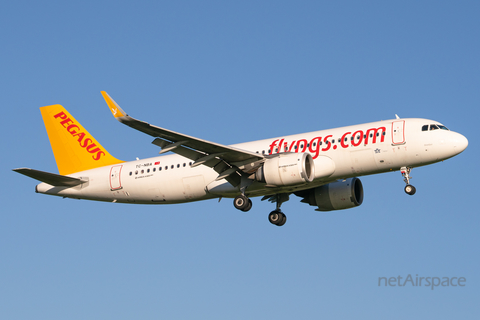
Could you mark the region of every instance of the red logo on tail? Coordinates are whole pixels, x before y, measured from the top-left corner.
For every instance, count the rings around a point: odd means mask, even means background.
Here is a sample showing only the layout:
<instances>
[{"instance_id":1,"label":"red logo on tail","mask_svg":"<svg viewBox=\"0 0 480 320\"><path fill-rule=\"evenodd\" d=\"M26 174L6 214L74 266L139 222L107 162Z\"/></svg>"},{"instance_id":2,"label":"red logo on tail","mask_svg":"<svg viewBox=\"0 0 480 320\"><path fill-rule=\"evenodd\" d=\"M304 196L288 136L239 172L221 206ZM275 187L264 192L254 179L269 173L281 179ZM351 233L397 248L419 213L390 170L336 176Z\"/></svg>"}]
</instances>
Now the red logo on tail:
<instances>
[{"instance_id":1,"label":"red logo on tail","mask_svg":"<svg viewBox=\"0 0 480 320\"><path fill-rule=\"evenodd\" d=\"M89 153L93 154L92 157L96 161L106 154L106 153L99 148L95 143L94 144L92 138L86 138L86 133L80 132L80 127L73 122L63 111L53 116L56 119L61 119L60 124L74 137L75 137L80 146L85 149Z\"/></svg>"}]
</instances>

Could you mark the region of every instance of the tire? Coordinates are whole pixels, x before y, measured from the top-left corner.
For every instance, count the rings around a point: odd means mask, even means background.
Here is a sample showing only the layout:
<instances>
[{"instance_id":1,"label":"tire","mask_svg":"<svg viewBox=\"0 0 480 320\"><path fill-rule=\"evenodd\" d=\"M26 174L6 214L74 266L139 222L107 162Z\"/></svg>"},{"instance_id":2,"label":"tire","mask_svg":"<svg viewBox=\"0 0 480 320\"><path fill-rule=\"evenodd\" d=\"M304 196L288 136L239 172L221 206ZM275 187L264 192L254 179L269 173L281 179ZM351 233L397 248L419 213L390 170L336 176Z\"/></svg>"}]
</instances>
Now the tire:
<instances>
[{"instance_id":1,"label":"tire","mask_svg":"<svg viewBox=\"0 0 480 320\"><path fill-rule=\"evenodd\" d=\"M416 188L412 185L408 185L410 184L406 185L404 190L407 194L412 195L414 195L416 192Z\"/></svg>"},{"instance_id":2,"label":"tire","mask_svg":"<svg viewBox=\"0 0 480 320\"><path fill-rule=\"evenodd\" d=\"M248 198L249 197L247 197L243 195L238 195L234 200L234 207L239 210L244 211L245 209L249 209L247 211L251 208L250 202ZM249 206L250 208L248 208Z\"/></svg>"},{"instance_id":3,"label":"tire","mask_svg":"<svg viewBox=\"0 0 480 320\"><path fill-rule=\"evenodd\" d=\"M280 211L276 211L276 210L270 213L268 217L270 223L274 224L275 225L279 225L283 220L284 215Z\"/></svg>"},{"instance_id":4,"label":"tire","mask_svg":"<svg viewBox=\"0 0 480 320\"><path fill-rule=\"evenodd\" d=\"M241 209L240 210L244 212L247 212L252 208L253 204L251 200L252 199L248 199L247 206L246 204L245 208Z\"/></svg>"},{"instance_id":5,"label":"tire","mask_svg":"<svg viewBox=\"0 0 480 320\"><path fill-rule=\"evenodd\" d=\"M276 225L278 226L283 226L286 222L287 219L285 214L282 213L282 218L281 222Z\"/></svg>"}]
</instances>

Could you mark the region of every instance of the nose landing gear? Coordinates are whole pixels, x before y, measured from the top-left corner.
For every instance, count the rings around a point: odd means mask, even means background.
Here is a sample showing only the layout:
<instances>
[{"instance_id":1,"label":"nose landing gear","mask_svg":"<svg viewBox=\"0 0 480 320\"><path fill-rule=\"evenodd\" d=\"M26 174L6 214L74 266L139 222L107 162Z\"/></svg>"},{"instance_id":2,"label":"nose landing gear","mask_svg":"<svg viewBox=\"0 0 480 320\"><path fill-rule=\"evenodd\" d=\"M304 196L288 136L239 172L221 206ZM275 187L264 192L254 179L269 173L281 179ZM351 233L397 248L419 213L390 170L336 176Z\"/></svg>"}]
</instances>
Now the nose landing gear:
<instances>
[{"instance_id":1,"label":"nose landing gear","mask_svg":"<svg viewBox=\"0 0 480 320\"><path fill-rule=\"evenodd\" d=\"M412 185L410 183L411 176L410 175L412 168L408 167L403 167L401 168L400 169L401 173L404 178L406 185L404 189L405 192L410 195L414 195L416 192L416 188Z\"/></svg>"}]
</instances>

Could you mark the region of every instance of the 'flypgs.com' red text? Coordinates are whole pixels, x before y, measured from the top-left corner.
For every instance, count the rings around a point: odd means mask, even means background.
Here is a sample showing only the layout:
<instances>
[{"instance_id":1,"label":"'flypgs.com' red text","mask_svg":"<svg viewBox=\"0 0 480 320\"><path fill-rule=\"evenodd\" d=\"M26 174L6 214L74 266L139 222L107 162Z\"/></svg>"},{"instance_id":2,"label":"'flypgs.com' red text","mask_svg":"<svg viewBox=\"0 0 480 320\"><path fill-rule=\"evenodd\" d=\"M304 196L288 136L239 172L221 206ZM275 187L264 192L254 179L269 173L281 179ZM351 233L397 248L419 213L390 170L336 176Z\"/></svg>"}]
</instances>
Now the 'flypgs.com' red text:
<instances>
[{"instance_id":1,"label":"'flypgs.com' red text","mask_svg":"<svg viewBox=\"0 0 480 320\"><path fill-rule=\"evenodd\" d=\"M345 132L338 140L339 144L335 144L335 139L332 139L333 135L328 135L324 137L315 137L309 141L305 139L295 140L291 142L288 142L284 139L277 139L272 142L269 147L268 154L284 152L307 152L307 148L312 155L313 160L318 157L321 151L324 152L331 149L335 150L340 146L341 148L356 147L363 143L365 145L377 143L377 138L380 138L380 142L384 142L386 131L386 127L379 127L377 128L372 128L368 129L364 132L363 130L358 130L354 132Z\"/></svg>"}]
</instances>

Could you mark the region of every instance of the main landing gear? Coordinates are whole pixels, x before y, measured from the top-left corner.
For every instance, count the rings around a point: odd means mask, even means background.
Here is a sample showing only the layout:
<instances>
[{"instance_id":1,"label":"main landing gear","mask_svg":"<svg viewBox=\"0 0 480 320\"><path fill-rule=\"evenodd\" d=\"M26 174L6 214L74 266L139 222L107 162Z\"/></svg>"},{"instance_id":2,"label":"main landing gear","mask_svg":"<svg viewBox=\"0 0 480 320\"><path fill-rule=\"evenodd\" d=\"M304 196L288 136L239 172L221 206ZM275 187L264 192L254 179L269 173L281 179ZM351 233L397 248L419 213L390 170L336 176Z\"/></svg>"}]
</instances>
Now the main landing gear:
<instances>
[{"instance_id":1,"label":"main landing gear","mask_svg":"<svg viewBox=\"0 0 480 320\"><path fill-rule=\"evenodd\" d=\"M280 208L282 203L288 201L289 199L289 194L276 194L276 195L269 197L268 196L269 201L274 202L276 202L276 209L269 214L268 218L269 222L275 225L279 226L283 226L286 222L287 219L285 214L282 212Z\"/></svg>"},{"instance_id":2,"label":"main landing gear","mask_svg":"<svg viewBox=\"0 0 480 320\"><path fill-rule=\"evenodd\" d=\"M243 194L241 194L234 199L234 204L235 208L244 212L245 212L249 211L252 207L252 202L248 197Z\"/></svg>"},{"instance_id":3,"label":"main landing gear","mask_svg":"<svg viewBox=\"0 0 480 320\"><path fill-rule=\"evenodd\" d=\"M276 195L264 197L262 200L269 200L272 202L276 202L276 209L268 215L268 220L273 224L279 226L283 226L286 222L287 219L285 214L280 209L282 203L289 200L289 194L277 194ZM234 198L233 202L236 209L246 212L252 208L252 201L248 197L242 194Z\"/></svg>"},{"instance_id":4,"label":"main landing gear","mask_svg":"<svg viewBox=\"0 0 480 320\"><path fill-rule=\"evenodd\" d=\"M402 176L404 177L404 182L405 180L406 185L404 189L405 192L410 195L414 195L416 192L416 188L412 185L410 185L410 180L411 178L410 173L412 168L408 167L404 167L400 168Z\"/></svg>"},{"instance_id":5,"label":"main landing gear","mask_svg":"<svg viewBox=\"0 0 480 320\"><path fill-rule=\"evenodd\" d=\"M270 197L270 201L272 202L276 202L277 204L277 208L271 212L268 216L268 221L270 221L270 223L280 227L284 225L287 220L287 216L280 209L281 205L286 201L288 201L289 198L288 193L280 193Z\"/></svg>"},{"instance_id":6,"label":"main landing gear","mask_svg":"<svg viewBox=\"0 0 480 320\"><path fill-rule=\"evenodd\" d=\"M286 222L287 219L285 214L278 209L271 212L268 217L269 222L275 225L279 226L283 226Z\"/></svg>"}]
</instances>

